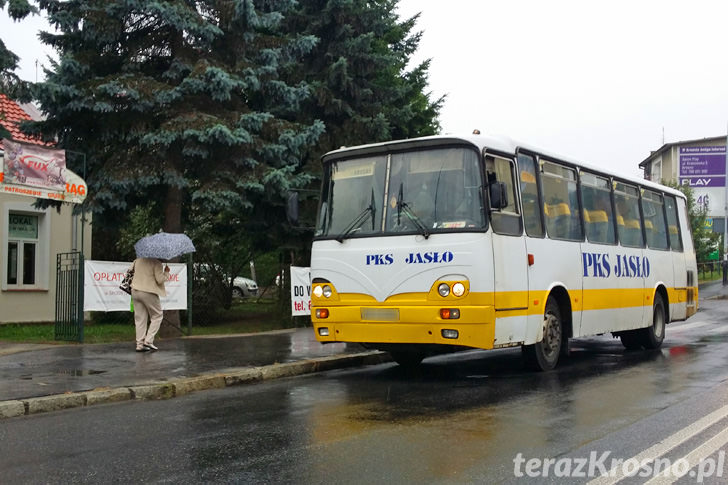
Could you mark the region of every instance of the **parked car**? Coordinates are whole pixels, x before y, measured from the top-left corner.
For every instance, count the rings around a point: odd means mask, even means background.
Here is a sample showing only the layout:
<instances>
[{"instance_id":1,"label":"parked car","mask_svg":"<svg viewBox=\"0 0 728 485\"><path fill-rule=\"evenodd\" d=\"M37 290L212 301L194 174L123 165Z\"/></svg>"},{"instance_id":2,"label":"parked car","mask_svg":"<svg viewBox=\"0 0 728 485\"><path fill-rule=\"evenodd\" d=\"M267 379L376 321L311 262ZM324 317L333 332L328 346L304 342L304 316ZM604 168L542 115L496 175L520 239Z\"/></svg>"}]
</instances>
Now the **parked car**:
<instances>
[{"instance_id":1,"label":"parked car","mask_svg":"<svg viewBox=\"0 0 728 485\"><path fill-rule=\"evenodd\" d=\"M257 283L253 280L248 278L237 276L233 281L233 297L240 298L254 297L258 295L258 287Z\"/></svg>"}]
</instances>

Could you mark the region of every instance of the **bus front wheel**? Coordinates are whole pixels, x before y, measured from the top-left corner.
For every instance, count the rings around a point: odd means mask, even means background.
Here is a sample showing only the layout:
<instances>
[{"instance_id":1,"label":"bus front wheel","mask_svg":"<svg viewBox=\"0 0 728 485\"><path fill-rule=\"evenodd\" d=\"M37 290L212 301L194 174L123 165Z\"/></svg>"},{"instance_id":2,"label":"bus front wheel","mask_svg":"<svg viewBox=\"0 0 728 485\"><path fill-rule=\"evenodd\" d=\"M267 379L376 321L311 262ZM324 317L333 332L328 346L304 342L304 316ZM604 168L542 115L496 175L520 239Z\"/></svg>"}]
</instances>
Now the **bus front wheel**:
<instances>
[{"instance_id":1,"label":"bus front wheel","mask_svg":"<svg viewBox=\"0 0 728 485\"><path fill-rule=\"evenodd\" d=\"M402 367L408 369L413 369L418 367L421 363L425 356L424 353L416 351L390 351L389 352L393 360Z\"/></svg>"},{"instance_id":2,"label":"bus front wheel","mask_svg":"<svg viewBox=\"0 0 728 485\"><path fill-rule=\"evenodd\" d=\"M560 309L556 300L553 296L549 296L546 305L544 314L543 337L541 341L535 344L522 346L522 351L525 362L528 367L534 370L541 371L545 371L553 369L559 360L559 356L562 350L563 328L563 322Z\"/></svg>"}]
</instances>

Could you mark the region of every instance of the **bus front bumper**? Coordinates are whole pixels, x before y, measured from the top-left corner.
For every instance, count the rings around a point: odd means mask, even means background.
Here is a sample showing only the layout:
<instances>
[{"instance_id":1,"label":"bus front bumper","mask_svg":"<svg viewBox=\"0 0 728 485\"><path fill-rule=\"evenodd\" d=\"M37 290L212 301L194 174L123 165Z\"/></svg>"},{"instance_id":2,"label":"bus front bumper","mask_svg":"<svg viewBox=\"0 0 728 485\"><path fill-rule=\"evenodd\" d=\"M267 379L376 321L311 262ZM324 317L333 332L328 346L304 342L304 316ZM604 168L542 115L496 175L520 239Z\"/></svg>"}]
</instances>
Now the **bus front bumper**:
<instances>
[{"instance_id":1,"label":"bus front bumper","mask_svg":"<svg viewBox=\"0 0 728 485\"><path fill-rule=\"evenodd\" d=\"M312 308L312 320L317 340L324 343L331 342L381 343L412 344L438 344L462 346L485 349L492 349L494 344L495 326L495 312L493 306L459 306L455 307L459 312L459 319L443 319L440 314L441 306L429 306L370 307L356 306L332 306ZM327 318L317 318L316 310L325 308L328 312Z\"/></svg>"}]
</instances>

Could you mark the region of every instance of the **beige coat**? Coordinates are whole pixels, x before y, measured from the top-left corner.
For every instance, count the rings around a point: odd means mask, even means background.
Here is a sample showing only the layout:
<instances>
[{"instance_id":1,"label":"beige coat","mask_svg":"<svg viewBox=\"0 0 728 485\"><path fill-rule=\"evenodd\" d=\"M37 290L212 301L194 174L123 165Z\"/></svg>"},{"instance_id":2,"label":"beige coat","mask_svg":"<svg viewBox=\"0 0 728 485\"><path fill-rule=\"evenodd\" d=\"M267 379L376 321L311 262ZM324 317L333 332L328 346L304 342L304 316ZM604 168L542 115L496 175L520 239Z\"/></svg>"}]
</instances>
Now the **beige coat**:
<instances>
[{"instance_id":1,"label":"beige coat","mask_svg":"<svg viewBox=\"0 0 728 485\"><path fill-rule=\"evenodd\" d=\"M156 294L161 297L166 296L165 284L168 279L169 274L165 272L163 263L159 259L142 258L138 258L133 262L134 270L134 276L131 285L132 289Z\"/></svg>"}]
</instances>

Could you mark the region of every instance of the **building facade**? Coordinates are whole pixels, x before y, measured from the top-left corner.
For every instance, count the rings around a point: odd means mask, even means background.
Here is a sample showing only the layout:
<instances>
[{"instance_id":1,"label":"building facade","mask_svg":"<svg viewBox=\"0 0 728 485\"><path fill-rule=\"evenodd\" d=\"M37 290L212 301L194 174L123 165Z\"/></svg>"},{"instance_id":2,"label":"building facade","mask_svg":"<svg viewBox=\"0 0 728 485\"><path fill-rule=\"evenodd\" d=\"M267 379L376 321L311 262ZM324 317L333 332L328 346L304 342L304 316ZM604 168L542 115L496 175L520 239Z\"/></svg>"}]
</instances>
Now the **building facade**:
<instances>
[{"instance_id":1,"label":"building facade","mask_svg":"<svg viewBox=\"0 0 728 485\"><path fill-rule=\"evenodd\" d=\"M41 209L34 206L36 198L0 190L0 323L54 322L57 289L56 282L56 263L58 254L83 249L86 257L90 257L91 249L90 216L81 232L81 214L73 214L73 205L64 203L59 210L52 208ZM0 93L0 123L15 141L40 144L36 141L19 132L18 125L32 117L13 101ZM0 166L5 167L4 154L0 143ZM84 240L82 246L81 239L82 232Z\"/></svg>"},{"instance_id":2,"label":"building facade","mask_svg":"<svg viewBox=\"0 0 728 485\"><path fill-rule=\"evenodd\" d=\"M644 178L660 183L673 182L692 186L696 203L706 209L707 223L714 232L723 233L725 220L726 153L726 136L720 136L665 144L638 165L644 170Z\"/></svg>"}]
</instances>

